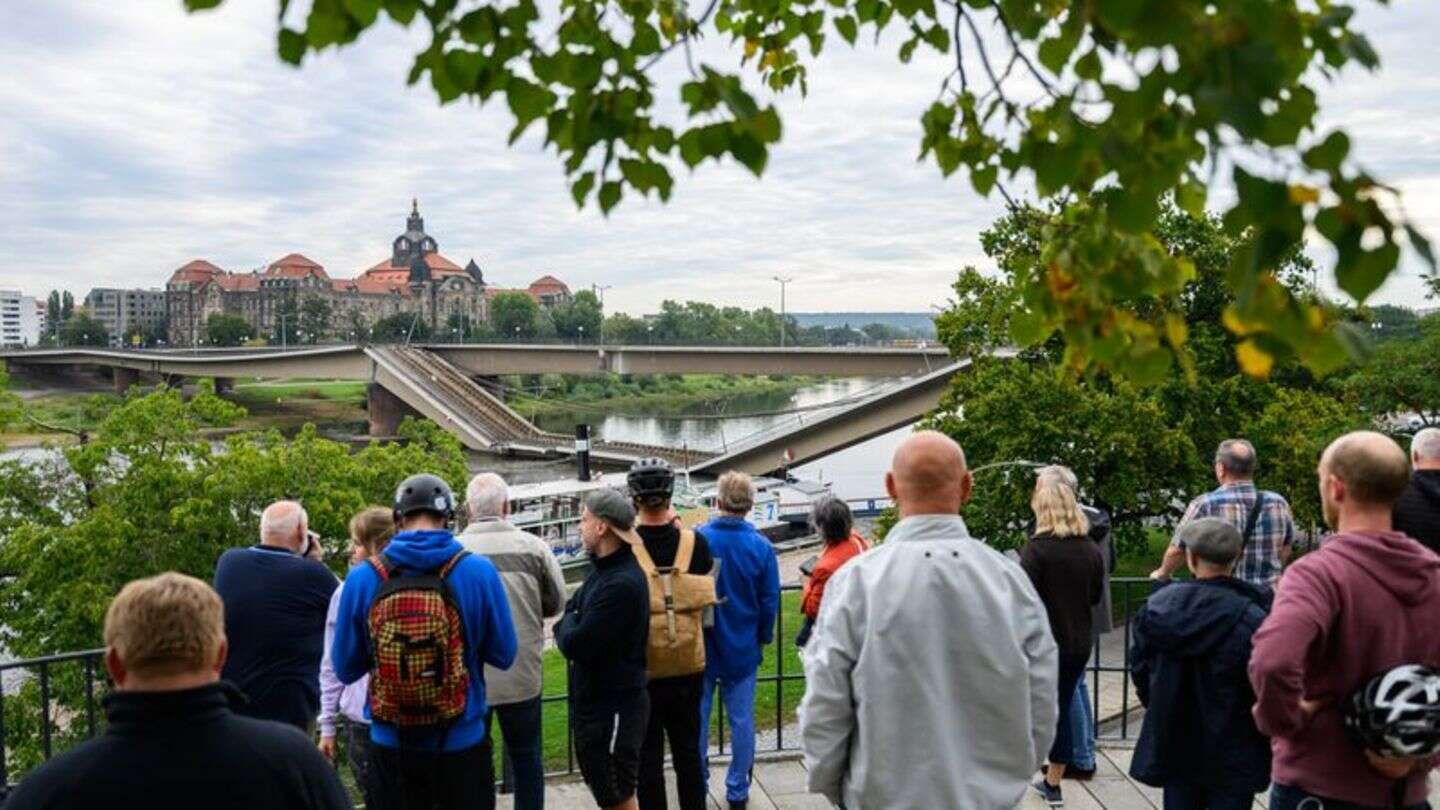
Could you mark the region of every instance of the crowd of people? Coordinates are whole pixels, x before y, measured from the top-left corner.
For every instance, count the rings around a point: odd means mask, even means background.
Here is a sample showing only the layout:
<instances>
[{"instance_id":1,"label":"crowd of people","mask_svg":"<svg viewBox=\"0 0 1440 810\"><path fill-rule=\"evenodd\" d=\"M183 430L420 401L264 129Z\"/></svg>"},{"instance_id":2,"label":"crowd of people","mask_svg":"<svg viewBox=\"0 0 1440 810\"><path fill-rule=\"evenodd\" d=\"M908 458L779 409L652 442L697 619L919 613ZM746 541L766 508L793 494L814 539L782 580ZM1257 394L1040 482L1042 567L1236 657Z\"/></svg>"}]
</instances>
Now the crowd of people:
<instances>
[{"instance_id":1,"label":"crowd of people","mask_svg":"<svg viewBox=\"0 0 1440 810\"><path fill-rule=\"evenodd\" d=\"M756 676L780 609L780 574L775 550L748 519L757 495L750 477L731 471L717 481L716 515L702 526L685 526L672 503L676 475L662 459L634 464L624 492L602 487L586 495L578 529L592 569L571 595L548 544L509 522L509 488L500 476L483 472L468 483L462 505L442 478L421 473L400 483L390 506L365 508L350 521L350 569L341 581L321 561L322 547L300 502L277 501L261 513L258 544L221 555L211 584L173 572L129 583L110 605L104 620L105 665L112 682L106 733L34 769L8 800L14 810L111 806L341 808L352 805L338 775L340 750L368 809L435 810L495 807L494 738L497 728L510 757L516 810L544 808L541 679L547 622L569 667L570 734L581 774L599 808L665 809L667 746L679 810L706 807L714 702L723 703L732 747L723 792L731 810L748 807L754 762ZM1255 487L1256 449L1237 438L1216 451L1217 488L1191 502L1153 576L1154 591L1131 622L1130 667L1146 711L1130 774L1163 790L1166 810L1247 808L1269 786L1271 810L1382 810L1426 808L1426 779L1440 755L1440 429L1416 435L1409 458L1391 438L1364 431L1336 438L1316 466L1328 536L1318 549L1295 558L1297 531L1285 497ZM1056 464L1036 471L1027 543L1010 557L971 537L961 513L975 486L961 447L939 432L917 432L900 444L884 482L899 519L875 547L858 533L845 502L829 497L814 504L811 521L824 546L806 572L799 636L807 687L797 713L809 788L843 808L1012 808L1032 789L1051 806L1063 805L1062 780L1093 777L1095 729L1083 673L1112 617L1109 579L1116 567L1108 514L1085 501L1074 472Z\"/></svg>"}]
</instances>

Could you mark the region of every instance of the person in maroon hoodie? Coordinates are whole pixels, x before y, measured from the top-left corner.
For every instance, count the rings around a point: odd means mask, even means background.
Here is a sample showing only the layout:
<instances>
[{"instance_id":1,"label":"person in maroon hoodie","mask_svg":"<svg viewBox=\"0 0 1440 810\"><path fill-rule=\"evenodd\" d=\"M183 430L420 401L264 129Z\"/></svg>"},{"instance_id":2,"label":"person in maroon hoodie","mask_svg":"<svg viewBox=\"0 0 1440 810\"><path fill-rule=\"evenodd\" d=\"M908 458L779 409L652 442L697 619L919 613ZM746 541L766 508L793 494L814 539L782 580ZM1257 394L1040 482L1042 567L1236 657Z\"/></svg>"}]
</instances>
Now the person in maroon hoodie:
<instances>
[{"instance_id":1,"label":"person in maroon hoodie","mask_svg":"<svg viewBox=\"0 0 1440 810\"><path fill-rule=\"evenodd\" d=\"M1318 472L1325 522L1335 530L1321 548L1291 565L1280 582L1272 613L1255 635L1249 675L1257 700L1254 711L1259 730L1272 738L1272 793L1269 810L1322 807L1326 810L1385 810L1392 807L1403 780L1403 808L1426 808L1426 776L1437 761L1381 759L1366 753L1345 735L1341 705L1372 676L1404 663L1440 666L1440 557L1405 535L1392 530L1391 509L1409 479L1406 454L1388 437L1369 431L1349 433L1333 442L1322 456Z\"/></svg>"}]
</instances>

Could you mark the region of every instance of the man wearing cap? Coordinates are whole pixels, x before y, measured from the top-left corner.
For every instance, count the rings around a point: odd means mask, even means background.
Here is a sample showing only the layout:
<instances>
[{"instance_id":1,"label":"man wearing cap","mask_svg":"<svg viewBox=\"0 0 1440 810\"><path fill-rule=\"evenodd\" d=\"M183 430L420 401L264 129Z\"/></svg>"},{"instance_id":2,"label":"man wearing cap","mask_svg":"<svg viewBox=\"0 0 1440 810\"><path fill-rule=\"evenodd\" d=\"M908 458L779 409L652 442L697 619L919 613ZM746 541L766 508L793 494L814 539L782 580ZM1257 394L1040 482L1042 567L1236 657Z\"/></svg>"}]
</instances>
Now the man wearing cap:
<instances>
[{"instance_id":1,"label":"man wearing cap","mask_svg":"<svg viewBox=\"0 0 1440 810\"><path fill-rule=\"evenodd\" d=\"M470 675L463 714L443 727L417 726L404 728L376 719L371 723L372 765L367 796L373 798L372 810L423 808L443 810L488 810L495 806L492 748L488 732L484 664L508 670L517 655L517 641L504 586L493 564L482 556L467 553L446 526L454 515L455 499L449 486L436 475L415 475L401 483L395 494L394 515L397 532L376 561L354 567L348 574L337 613L330 655L336 676L344 684L354 683L371 670L373 657L367 619L383 580L376 563L385 567L388 577L424 576L449 569L444 578L459 610L463 630L465 667Z\"/></svg>"},{"instance_id":2,"label":"man wearing cap","mask_svg":"<svg viewBox=\"0 0 1440 810\"><path fill-rule=\"evenodd\" d=\"M580 525L582 541L594 568L566 606L564 616L554 629L556 645L573 664L571 701L576 752L581 772L599 807L634 810L641 747L646 731L649 711L646 670L650 589L631 549L642 542L635 529L635 511L626 498L613 488L594 491L586 498Z\"/></svg>"}]
</instances>

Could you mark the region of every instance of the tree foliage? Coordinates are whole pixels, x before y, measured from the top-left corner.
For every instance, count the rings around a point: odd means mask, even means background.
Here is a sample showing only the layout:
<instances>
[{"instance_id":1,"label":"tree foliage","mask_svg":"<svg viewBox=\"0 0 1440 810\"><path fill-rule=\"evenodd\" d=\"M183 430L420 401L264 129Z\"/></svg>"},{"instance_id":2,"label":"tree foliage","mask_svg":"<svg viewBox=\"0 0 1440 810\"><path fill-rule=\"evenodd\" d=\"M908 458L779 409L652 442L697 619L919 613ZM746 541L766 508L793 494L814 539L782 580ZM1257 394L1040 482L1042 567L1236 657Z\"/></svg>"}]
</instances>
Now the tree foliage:
<instances>
[{"instance_id":1,"label":"tree foliage","mask_svg":"<svg viewBox=\"0 0 1440 810\"><path fill-rule=\"evenodd\" d=\"M508 291L497 294L490 302L490 321L496 333L501 339L532 338L538 334L541 327L539 306L527 292Z\"/></svg>"},{"instance_id":2,"label":"tree foliage","mask_svg":"<svg viewBox=\"0 0 1440 810\"><path fill-rule=\"evenodd\" d=\"M576 294L573 300L553 307L550 313L557 336L562 339L580 341L586 340L599 341L603 315L598 297L592 291L584 290Z\"/></svg>"},{"instance_id":3,"label":"tree foliage","mask_svg":"<svg viewBox=\"0 0 1440 810\"><path fill-rule=\"evenodd\" d=\"M1154 230L1165 199L1199 215L1220 167L1227 166L1236 196L1225 212L1226 228L1242 242L1227 266L1226 326L1239 338L1234 354L1249 373L1262 377L1278 358L1296 355L1312 370L1331 371L1344 362L1348 344L1313 303L1295 295L1275 276L1277 265L1311 230L1336 250L1335 280L1361 303L1394 272L1404 243L1435 269L1431 246L1410 223L1390 213L1395 192L1355 163L1343 129L1320 132L1317 88L1351 65L1374 71L1380 58L1352 21L1355 5L1337 0L1174 0L1164 5L1133 0L802 0L784 3L714 0L696 16L683 2L623 3L583 0L560 4L558 24L543 17L537 0L468 4L447 0L316 0L299 28L280 0L279 56L297 66L308 52L349 44L385 16L404 27L419 19L432 35L408 72L412 84L427 76L440 101L504 99L515 121L511 142L537 123L558 154L578 205L593 197L607 213L630 191L669 198L673 167L730 157L759 175L783 129L775 108L757 103L740 71L695 61L690 42L712 30L740 52L739 62L772 91L806 90L809 62L824 49L830 29L853 46L862 33L902 32L901 62L923 47L955 57L934 102L922 115L920 152L947 176L964 167L976 192L1015 201L1006 184L1032 184L1039 198L1056 201L1060 215L1044 232L1041 258L1014 281L1023 302L1010 332L1021 345L1037 345L1058 332L1068 347L1067 363L1151 378L1183 345L1184 333L1127 305L1132 296L1178 296L1195 273L1190 258L1170 252ZM666 122L650 68L676 51L683 54L690 76L675 89L685 120ZM185 0L191 10L214 8L224 0Z\"/></svg>"},{"instance_id":4,"label":"tree foliage","mask_svg":"<svg viewBox=\"0 0 1440 810\"><path fill-rule=\"evenodd\" d=\"M1400 414L1413 415L1425 426L1440 425L1440 314L1432 314L1416 323L1417 336L1409 340L1399 339L1383 342L1368 361L1344 378L1342 385L1348 399L1377 420Z\"/></svg>"},{"instance_id":5,"label":"tree foliage","mask_svg":"<svg viewBox=\"0 0 1440 810\"><path fill-rule=\"evenodd\" d=\"M223 347L231 347L240 346L253 337L253 331L245 318L239 315L224 313L211 313L206 322L206 339L211 345Z\"/></svg>"},{"instance_id":6,"label":"tree foliage","mask_svg":"<svg viewBox=\"0 0 1440 810\"><path fill-rule=\"evenodd\" d=\"M109 341L108 328L81 308L64 318L59 328L59 339L61 344L67 346L107 346Z\"/></svg>"},{"instance_id":7,"label":"tree foliage","mask_svg":"<svg viewBox=\"0 0 1440 810\"><path fill-rule=\"evenodd\" d=\"M331 303L325 299L314 295L307 295L300 305L299 321L304 341L313 344L329 336L331 330L333 310Z\"/></svg>"},{"instance_id":8,"label":"tree foliage","mask_svg":"<svg viewBox=\"0 0 1440 810\"><path fill-rule=\"evenodd\" d=\"M998 279L966 267L957 279L952 307L937 319L937 330L955 355L974 357L972 371L957 376L932 424L960 440L974 466L996 465L977 474L976 499L966 512L978 535L1002 545L1017 543L1027 519L1033 464L1061 463L1075 470L1087 498L1111 512L1121 542L1138 543L1147 523L1177 519L1189 498L1214 486L1211 458L1220 440L1240 436L1252 440L1260 456L1258 483L1290 498L1301 526L1319 524L1321 516L1314 496L1314 467L1323 446L1340 433L1366 424L1366 416L1292 362L1272 368L1270 381L1257 381L1242 373L1234 358L1236 337L1215 322L1229 305L1225 274L1231 252L1243 247L1214 220L1173 210L1162 213L1158 229L1168 249L1194 256L1194 279L1176 296L1133 300L1133 309L1159 316L1188 335L1180 361L1147 387L1101 371L1078 377L1067 368L1070 347L1055 337L1012 360L989 356L988 351L1001 346L1024 304L1014 277L1032 262L1048 217L1032 209L1021 209L982 235L982 243L1000 271ZM1281 270L1297 287L1309 268L1303 256L1293 253Z\"/></svg>"},{"instance_id":9,"label":"tree foliage","mask_svg":"<svg viewBox=\"0 0 1440 810\"><path fill-rule=\"evenodd\" d=\"M408 340L423 341L430 337L429 323L416 312L411 313L404 312L384 317L376 321L371 331L372 338L377 341L404 341Z\"/></svg>"}]
</instances>

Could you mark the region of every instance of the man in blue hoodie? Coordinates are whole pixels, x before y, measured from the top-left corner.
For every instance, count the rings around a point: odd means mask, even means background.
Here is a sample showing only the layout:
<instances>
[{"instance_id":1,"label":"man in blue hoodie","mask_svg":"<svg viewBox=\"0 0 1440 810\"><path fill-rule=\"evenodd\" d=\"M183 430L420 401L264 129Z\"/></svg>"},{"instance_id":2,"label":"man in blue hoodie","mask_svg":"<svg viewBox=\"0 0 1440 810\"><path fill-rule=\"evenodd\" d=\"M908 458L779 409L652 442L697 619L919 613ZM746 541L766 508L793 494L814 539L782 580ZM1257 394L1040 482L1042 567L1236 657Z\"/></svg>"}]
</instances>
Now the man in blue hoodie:
<instances>
[{"instance_id":1,"label":"man in blue hoodie","mask_svg":"<svg viewBox=\"0 0 1440 810\"><path fill-rule=\"evenodd\" d=\"M721 513L702 528L717 566L717 595L721 603L716 607L714 626L705 631L706 661L701 707L701 752L705 767L701 769L708 783L708 734L714 690L719 686L732 735L732 758L726 777L726 797L731 810L742 810L747 806L755 748L754 705L757 669L765 646L772 642L779 601L780 588L777 557L772 546L745 518L755 503L754 481L744 473L732 471L722 475L717 484L717 506Z\"/></svg>"},{"instance_id":2,"label":"man in blue hoodie","mask_svg":"<svg viewBox=\"0 0 1440 810\"><path fill-rule=\"evenodd\" d=\"M1165 810L1239 810L1251 808L1256 793L1266 788L1270 777L1270 744L1258 730L1250 709L1256 701L1247 674L1254 635L1268 615L1272 599L1270 589L1235 578L1231 573L1242 552L1242 534L1229 521L1203 517L1181 526L1179 533L1194 580L1164 585L1149 599L1132 624L1131 666L1138 694L1147 711L1132 762L1131 775L1139 781L1163 789Z\"/></svg>"},{"instance_id":3,"label":"man in blue hoodie","mask_svg":"<svg viewBox=\"0 0 1440 810\"><path fill-rule=\"evenodd\" d=\"M374 748L369 794L378 810L493 808L495 803L492 751L486 720L487 710L483 665L504 669L511 667L517 652L517 641L504 587L494 566L484 557L466 554L454 563L445 579L457 605L463 626L464 660L469 678L463 714L444 726L399 727L374 719L370 732ZM397 532L382 554L396 576L436 574L464 550L445 525L454 515L454 495L446 483L434 475L419 475L406 479L396 491L394 509ZM349 572L338 608L331 657L337 678L351 684L372 670L373 661L368 618L383 578L372 564L362 564Z\"/></svg>"}]
</instances>

